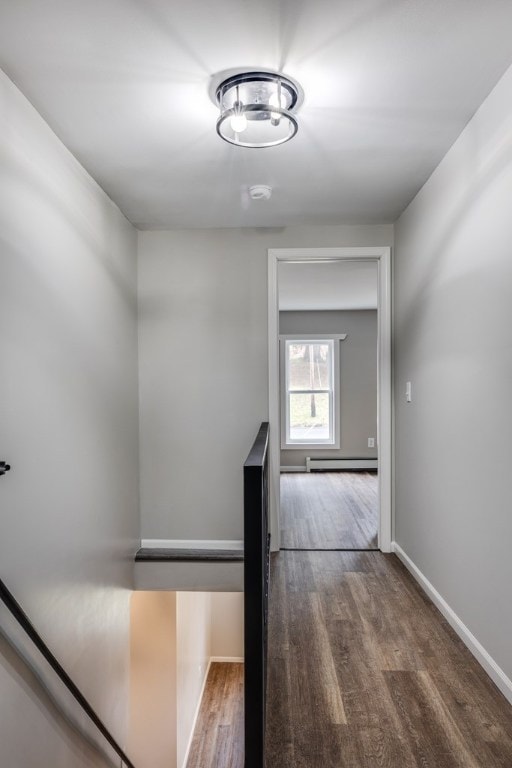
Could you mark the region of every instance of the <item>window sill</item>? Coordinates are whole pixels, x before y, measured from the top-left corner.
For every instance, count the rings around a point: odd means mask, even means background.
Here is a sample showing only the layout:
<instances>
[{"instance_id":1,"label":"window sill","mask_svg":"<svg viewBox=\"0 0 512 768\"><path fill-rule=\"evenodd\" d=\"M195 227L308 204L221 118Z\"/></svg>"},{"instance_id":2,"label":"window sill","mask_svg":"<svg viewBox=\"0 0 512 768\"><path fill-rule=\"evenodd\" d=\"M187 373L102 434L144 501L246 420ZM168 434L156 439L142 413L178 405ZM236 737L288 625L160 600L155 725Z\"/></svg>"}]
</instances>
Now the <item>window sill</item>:
<instances>
[{"instance_id":1,"label":"window sill","mask_svg":"<svg viewBox=\"0 0 512 768\"><path fill-rule=\"evenodd\" d=\"M340 450L340 443L300 443L286 444L281 443L281 450L318 450L322 451L335 450Z\"/></svg>"}]
</instances>

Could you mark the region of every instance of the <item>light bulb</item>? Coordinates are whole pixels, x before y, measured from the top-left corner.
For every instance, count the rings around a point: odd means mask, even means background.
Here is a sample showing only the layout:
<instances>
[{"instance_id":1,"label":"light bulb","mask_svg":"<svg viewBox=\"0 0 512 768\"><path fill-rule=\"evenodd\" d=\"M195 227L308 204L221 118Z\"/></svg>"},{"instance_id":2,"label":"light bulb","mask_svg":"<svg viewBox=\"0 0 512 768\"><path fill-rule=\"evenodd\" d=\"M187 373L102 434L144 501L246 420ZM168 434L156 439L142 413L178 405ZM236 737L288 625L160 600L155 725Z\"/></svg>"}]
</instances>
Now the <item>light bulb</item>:
<instances>
[{"instance_id":1,"label":"light bulb","mask_svg":"<svg viewBox=\"0 0 512 768\"><path fill-rule=\"evenodd\" d=\"M232 116L230 120L230 124L232 129L235 133L239 133L244 131L247 127L247 119L244 113L237 113Z\"/></svg>"}]
</instances>

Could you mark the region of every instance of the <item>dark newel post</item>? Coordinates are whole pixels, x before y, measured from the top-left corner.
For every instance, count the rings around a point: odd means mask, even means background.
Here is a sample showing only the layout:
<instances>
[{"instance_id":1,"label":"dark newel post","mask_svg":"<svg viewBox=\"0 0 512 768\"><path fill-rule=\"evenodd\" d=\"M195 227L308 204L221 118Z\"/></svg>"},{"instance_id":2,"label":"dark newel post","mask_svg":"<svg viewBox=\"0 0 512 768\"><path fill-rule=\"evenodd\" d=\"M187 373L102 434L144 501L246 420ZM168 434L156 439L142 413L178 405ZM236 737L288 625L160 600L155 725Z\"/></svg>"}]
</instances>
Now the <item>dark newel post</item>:
<instances>
[{"instance_id":1,"label":"dark newel post","mask_svg":"<svg viewBox=\"0 0 512 768\"><path fill-rule=\"evenodd\" d=\"M268 579L269 575L270 540L268 521L268 444L269 424L263 422L244 466L244 583L245 601L244 605L245 653L245 768L264 768L267 660Z\"/></svg>"}]
</instances>

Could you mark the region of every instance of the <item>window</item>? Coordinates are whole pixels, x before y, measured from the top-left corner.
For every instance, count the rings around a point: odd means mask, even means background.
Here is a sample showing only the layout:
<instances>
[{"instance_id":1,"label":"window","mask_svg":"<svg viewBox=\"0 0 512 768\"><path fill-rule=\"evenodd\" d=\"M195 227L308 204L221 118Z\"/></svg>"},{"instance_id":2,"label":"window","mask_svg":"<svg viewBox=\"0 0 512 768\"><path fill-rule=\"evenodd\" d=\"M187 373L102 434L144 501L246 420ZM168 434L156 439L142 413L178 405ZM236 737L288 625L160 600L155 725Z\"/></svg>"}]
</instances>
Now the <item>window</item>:
<instances>
[{"instance_id":1,"label":"window","mask_svg":"<svg viewBox=\"0 0 512 768\"><path fill-rule=\"evenodd\" d=\"M281 340L281 406L282 448L288 448L321 445L339 447L338 389L339 375L339 338L329 337L316 338L308 337L297 338L284 336Z\"/></svg>"}]
</instances>

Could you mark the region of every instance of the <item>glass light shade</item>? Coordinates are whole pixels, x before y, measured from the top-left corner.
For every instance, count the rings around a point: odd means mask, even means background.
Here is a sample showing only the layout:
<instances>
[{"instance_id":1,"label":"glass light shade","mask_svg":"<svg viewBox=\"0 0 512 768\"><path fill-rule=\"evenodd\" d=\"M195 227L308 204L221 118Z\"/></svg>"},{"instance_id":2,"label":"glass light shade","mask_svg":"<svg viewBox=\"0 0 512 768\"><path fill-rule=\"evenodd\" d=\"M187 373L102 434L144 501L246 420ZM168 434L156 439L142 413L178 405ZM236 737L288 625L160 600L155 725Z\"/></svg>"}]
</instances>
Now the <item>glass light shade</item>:
<instances>
[{"instance_id":1,"label":"glass light shade","mask_svg":"<svg viewBox=\"0 0 512 768\"><path fill-rule=\"evenodd\" d=\"M298 123L292 111L296 107L299 94L299 86L288 78L280 74L259 71L238 74L227 78L217 87L216 98L220 111L217 123L217 131L220 137L231 144L253 148L276 146L292 139L298 129Z\"/></svg>"}]
</instances>

